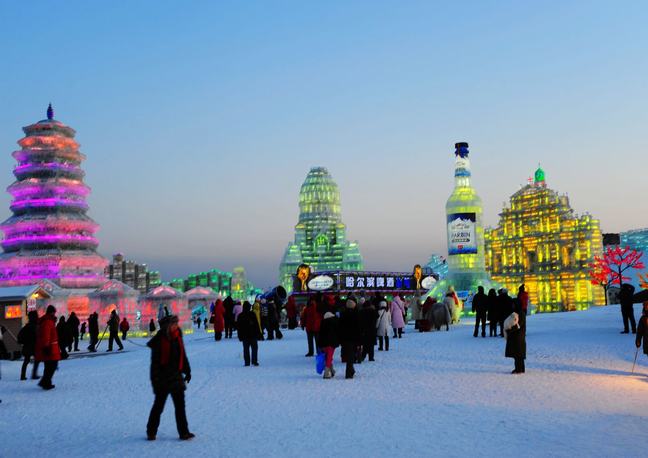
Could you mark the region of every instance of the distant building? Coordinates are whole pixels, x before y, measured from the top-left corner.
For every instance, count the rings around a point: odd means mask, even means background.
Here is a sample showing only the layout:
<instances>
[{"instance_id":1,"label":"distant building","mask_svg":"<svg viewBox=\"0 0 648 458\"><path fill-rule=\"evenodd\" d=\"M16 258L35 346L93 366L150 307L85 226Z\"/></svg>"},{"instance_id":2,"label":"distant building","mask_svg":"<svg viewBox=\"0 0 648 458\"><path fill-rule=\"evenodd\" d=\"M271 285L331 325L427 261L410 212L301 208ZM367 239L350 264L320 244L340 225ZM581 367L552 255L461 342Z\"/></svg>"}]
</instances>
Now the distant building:
<instances>
[{"instance_id":1,"label":"distant building","mask_svg":"<svg viewBox=\"0 0 648 458\"><path fill-rule=\"evenodd\" d=\"M599 221L588 214L577 216L570 207L568 197L546 187L544 170L537 168L534 182L526 185L510 197L510 207L503 208L498 226L485 232L486 264L494 281L502 284L515 294L519 285L525 284L530 295L531 302L537 305L538 311L545 312L586 309L591 305L604 303L603 289L591 283L587 266L598 256L602 254L602 236L599 226Z\"/></svg>"},{"instance_id":2,"label":"distant building","mask_svg":"<svg viewBox=\"0 0 648 458\"><path fill-rule=\"evenodd\" d=\"M112 261L106 268L106 276L111 279L119 280L120 281L141 293L145 293L161 285L160 273L157 271L148 271L147 265L138 263L135 261L125 259L123 254L119 253L113 255Z\"/></svg>"},{"instance_id":3,"label":"distant building","mask_svg":"<svg viewBox=\"0 0 648 458\"><path fill-rule=\"evenodd\" d=\"M218 269L212 269L208 271L204 271L197 274L191 274L186 278L173 278L168 284L177 290L185 292L197 287L208 287L225 297L231 294L232 273L222 271Z\"/></svg>"},{"instance_id":4,"label":"distant building","mask_svg":"<svg viewBox=\"0 0 648 458\"><path fill-rule=\"evenodd\" d=\"M363 261L357 242L351 242L346 239L346 227L341 218L340 191L327 169L323 167L314 167L309 172L301 188L299 196L299 219L295 229L294 241L289 243L280 265L279 281L288 292L292 291L292 277L300 264L304 263L309 265L314 271L347 270L363 270Z\"/></svg>"},{"instance_id":5,"label":"distant building","mask_svg":"<svg viewBox=\"0 0 648 458\"><path fill-rule=\"evenodd\" d=\"M631 248L644 253L642 259L644 264L648 265L648 228L636 229L620 233L620 245L623 247L629 246ZM627 273L631 278L630 283L640 288L638 275L646 273L635 269L630 269Z\"/></svg>"}]
</instances>

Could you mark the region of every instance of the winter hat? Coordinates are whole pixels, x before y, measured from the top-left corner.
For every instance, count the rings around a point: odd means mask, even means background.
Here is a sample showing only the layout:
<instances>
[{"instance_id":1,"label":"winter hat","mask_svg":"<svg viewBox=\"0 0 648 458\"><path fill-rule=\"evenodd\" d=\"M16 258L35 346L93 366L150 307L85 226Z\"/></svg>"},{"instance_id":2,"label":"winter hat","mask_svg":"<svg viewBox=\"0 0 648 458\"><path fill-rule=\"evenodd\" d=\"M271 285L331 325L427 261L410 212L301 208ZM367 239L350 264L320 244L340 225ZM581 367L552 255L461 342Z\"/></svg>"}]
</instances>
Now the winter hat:
<instances>
[{"instance_id":1,"label":"winter hat","mask_svg":"<svg viewBox=\"0 0 648 458\"><path fill-rule=\"evenodd\" d=\"M379 308L384 309L386 309L387 308L387 304L385 300L379 302Z\"/></svg>"},{"instance_id":2,"label":"winter hat","mask_svg":"<svg viewBox=\"0 0 648 458\"><path fill-rule=\"evenodd\" d=\"M330 312L326 312L324 315L324 319L332 318L336 316L334 314Z\"/></svg>"},{"instance_id":3,"label":"winter hat","mask_svg":"<svg viewBox=\"0 0 648 458\"><path fill-rule=\"evenodd\" d=\"M48 305L47 310L46 308L46 313L49 314L55 314L56 312L56 308L52 305Z\"/></svg>"},{"instance_id":4,"label":"winter hat","mask_svg":"<svg viewBox=\"0 0 648 458\"><path fill-rule=\"evenodd\" d=\"M351 309L355 308L357 304L356 303L355 298L351 297L349 297L346 302L346 307L350 309Z\"/></svg>"}]
</instances>

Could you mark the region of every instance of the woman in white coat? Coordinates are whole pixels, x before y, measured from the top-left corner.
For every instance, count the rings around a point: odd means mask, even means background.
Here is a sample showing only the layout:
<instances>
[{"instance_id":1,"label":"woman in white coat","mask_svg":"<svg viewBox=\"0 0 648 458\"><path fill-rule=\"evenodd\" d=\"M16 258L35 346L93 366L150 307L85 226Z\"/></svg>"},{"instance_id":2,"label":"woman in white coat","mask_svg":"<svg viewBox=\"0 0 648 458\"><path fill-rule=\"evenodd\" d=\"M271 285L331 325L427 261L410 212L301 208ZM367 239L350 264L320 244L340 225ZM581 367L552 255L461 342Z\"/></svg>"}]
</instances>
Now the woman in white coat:
<instances>
[{"instance_id":1,"label":"woman in white coat","mask_svg":"<svg viewBox=\"0 0 648 458\"><path fill-rule=\"evenodd\" d=\"M393 337L396 338L396 337L401 338L405 324L404 318L405 314L405 307L404 303L401 298L397 295L395 295L391 304L391 319L393 330Z\"/></svg>"},{"instance_id":2,"label":"woman in white coat","mask_svg":"<svg viewBox=\"0 0 648 458\"><path fill-rule=\"evenodd\" d=\"M391 319L391 315L387 307L387 303L383 300L384 301L380 301L378 309L378 316L376 326L376 328L379 345L378 351L383 351L383 339L384 341L384 350L389 352L389 332L392 325Z\"/></svg>"}]
</instances>

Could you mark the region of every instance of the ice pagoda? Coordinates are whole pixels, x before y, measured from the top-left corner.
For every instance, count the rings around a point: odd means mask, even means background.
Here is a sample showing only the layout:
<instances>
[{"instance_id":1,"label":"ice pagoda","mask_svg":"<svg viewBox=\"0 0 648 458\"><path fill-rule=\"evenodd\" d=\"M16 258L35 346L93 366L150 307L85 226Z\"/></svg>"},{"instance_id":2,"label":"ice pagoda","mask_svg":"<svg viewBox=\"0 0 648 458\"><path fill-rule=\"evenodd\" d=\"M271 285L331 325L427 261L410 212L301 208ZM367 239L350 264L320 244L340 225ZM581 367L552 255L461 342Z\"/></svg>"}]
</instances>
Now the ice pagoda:
<instances>
[{"instance_id":1,"label":"ice pagoda","mask_svg":"<svg viewBox=\"0 0 648 458\"><path fill-rule=\"evenodd\" d=\"M25 137L18 141L21 149L12 154L18 163L14 170L16 181L7 188L13 199L10 208L13 215L0 225L5 237L1 244L4 253L0 255L0 286L25 285L38 283L41 279L48 279L65 289L82 289L97 288L105 282L104 269L108 261L97 253L98 241L95 236L98 226L86 213L88 209L86 199L91 189L83 182L84 173L80 163L86 158L79 150L79 145L74 139L75 133L73 129L54 119L51 103L47 110L47 118L24 128Z\"/></svg>"},{"instance_id":2,"label":"ice pagoda","mask_svg":"<svg viewBox=\"0 0 648 458\"><path fill-rule=\"evenodd\" d=\"M304 263L309 265L313 271L338 270L363 270L363 260L357 243L346 240L346 227L341 218L340 190L326 168L322 167L313 167L309 172L301 188L299 198L299 205L300 211L298 223L295 227L295 239L287 247L280 265L280 282L289 293L292 289L292 277L300 264Z\"/></svg>"}]
</instances>

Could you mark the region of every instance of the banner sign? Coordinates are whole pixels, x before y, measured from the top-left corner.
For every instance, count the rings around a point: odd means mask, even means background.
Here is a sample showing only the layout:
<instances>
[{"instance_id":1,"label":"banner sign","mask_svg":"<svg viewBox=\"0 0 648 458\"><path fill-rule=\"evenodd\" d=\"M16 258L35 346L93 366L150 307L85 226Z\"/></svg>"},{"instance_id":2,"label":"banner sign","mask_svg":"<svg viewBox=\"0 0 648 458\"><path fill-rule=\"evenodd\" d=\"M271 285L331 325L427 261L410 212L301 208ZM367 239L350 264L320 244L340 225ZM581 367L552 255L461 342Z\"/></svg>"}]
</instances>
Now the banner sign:
<instances>
[{"instance_id":1,"label":"banner sign","mask_svg":"<svg viewBox=\"0 0 648 458\"><path fill-rule=\"evenodd\" d=\"M353 271L326 271L326 272L313 272L306 283L308 289L303 293L326 292L351 292L355 291L362 292L398 292L409 293L424 292L436 282L436 278L432 275L420 276L420 283L415 270L414 274L405 272L375 272ZM300 289L295 289L294 293L299 293Z\"/></svg>"},{"instance_id":2,"label":"banner sign","mask_svg":"<svg viewBox=\"0 0 648 458\"><path fill-rule=\"evenodd\" d=\"M476 223L476 213L455 213L447 216L448 250L448 255L469 254L477 254Z\"/></svg>"}]
</instances>

